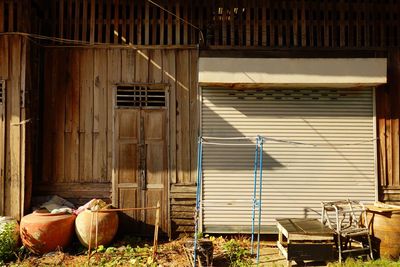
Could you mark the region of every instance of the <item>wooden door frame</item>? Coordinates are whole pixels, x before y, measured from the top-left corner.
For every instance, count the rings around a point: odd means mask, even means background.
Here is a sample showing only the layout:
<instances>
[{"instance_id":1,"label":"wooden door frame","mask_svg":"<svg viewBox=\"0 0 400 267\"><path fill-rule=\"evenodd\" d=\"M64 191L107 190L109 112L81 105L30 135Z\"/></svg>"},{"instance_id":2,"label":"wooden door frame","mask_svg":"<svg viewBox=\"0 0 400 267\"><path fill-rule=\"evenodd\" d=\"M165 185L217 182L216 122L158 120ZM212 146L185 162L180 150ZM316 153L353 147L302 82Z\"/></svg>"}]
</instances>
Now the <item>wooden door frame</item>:
<instances>
[{"instance_id":1,"label":"wooden door frame","mask_svg":"<svg viewBox=\"0 0 400 267\"><path fill-rule=\"evenodd\" d=\"M166 105L165 103L166 117L165 127L166 137L166 147L167 151L166 156L166 161L167 170L166 177L167 181L165 191L166 189L166 209L167 231L168 237L171 237L171 225L170 202L171 172L170 163L170 133L170 84L162 83L157 83L164 86L165 91ZM117 109L116 105L117 87L123 85L130 85L145 84L143 83L115 83L111 85L112 94L112 98L109 103L112 107L112 146L112 169L111 186L112 190L111 194L112 204L114 207L118 207L118 203L116 202L118 190L117 185L116 160L115 162L116 156L115 154L116 150L116 139L115 132L116 118L116 114L115 110Z\"/></svg>"}]
</instances>

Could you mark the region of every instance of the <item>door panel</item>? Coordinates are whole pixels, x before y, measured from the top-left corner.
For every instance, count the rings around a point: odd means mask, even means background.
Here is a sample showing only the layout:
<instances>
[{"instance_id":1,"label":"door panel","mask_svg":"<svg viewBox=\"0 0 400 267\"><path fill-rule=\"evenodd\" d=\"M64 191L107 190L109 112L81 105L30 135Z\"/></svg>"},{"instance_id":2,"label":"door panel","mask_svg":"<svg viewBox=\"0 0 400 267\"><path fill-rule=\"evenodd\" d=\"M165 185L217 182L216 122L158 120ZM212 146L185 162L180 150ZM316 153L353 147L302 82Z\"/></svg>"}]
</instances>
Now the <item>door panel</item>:
<instances>
[{"instance_id":1,"label":"door panel","mask_svg":"<svg viewBox=\"0 0 400 267\"><path fill-rule=\"evenodd\" d=\"M168 200L167 196L168 176L167 148L166 135L166 115L167 109L163 108L157 109L116 109L115 136L116 136L115 145L115 172L114 187L118 191L113 194L117 199L113 202L121 208L144 207L156 206L159 200L161 206L160 219L160 224L161 230L167 233L167 210ZM123 227L128 230L133 230L138 234L150 234L154 228L155 218L155 210L141 210L143 211L125 212L123 219Z\"/></svg>"},{"instance_id":2,"label":"door panel","mask_svg":"<svg viewBox=\"0 0 400 267\"><path fill-rule=\"evenodd\" d=\"M138 180L137 177L137 168L138 164L137 151L138 147L137 144L125 143L120 142L119 147L119 158L118 171L119 183L135 183L137 187Z\"/></svg>"},{"instance_id":3,"label":"door panel","mask_svg":"<svg viewBox=\"0 0 400 267\"><path fill-rule=\"evenodd\" d=\"M163 230L167 232L167 219L166 208L168 204L167 199L167 159L166 132L166 109L159 109L157 110L142 110L142 115L144 118L144 135L146 147L146 167L147 165L146 174L146 193L145 200L147 206L156 206L158 200L161 206L160 217L160 225ZM147 211L145 215L145 220L147 224L154 224L155 216L155 211Z\"/></svg>"},{"instance_id":4,"label":"door panel","mask_svg":"<svg viewBox=\"0 0 400 267\"><path fill-rule=\"evenodd\" d=\"M115 113L115 138L115 174L116 176L113 182L114 193L113 200L114 205L120 208L126 208L137 207L141 205L140 203L138 177L138 146L139 138L138 140L140 111L132 109L118 109ZM130 211L125 212L123 218L127 219L123 225L124 229L130 223L132 223L132 219L135 221L140 219L138 212Z\"/></svg>"}]
</instances>

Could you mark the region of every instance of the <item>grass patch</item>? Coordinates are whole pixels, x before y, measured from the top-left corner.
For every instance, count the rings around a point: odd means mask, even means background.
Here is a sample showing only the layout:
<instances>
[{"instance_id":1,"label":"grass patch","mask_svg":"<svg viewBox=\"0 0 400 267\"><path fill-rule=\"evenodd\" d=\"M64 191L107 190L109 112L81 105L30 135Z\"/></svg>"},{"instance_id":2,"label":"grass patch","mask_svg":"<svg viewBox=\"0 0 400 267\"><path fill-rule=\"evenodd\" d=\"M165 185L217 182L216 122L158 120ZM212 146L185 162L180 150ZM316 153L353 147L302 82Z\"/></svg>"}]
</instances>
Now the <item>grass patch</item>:
<instances>
[{"instance_id":1,"label":"grass patch","mask_svg":"<svg viewBox=\"0 0 400 267\"><path fill-rule=\"evenodd\" d=\"M332 263L328 264L328 267L351 267L374 266L393 267L398 266L400 267L400 261L394 261L386 259L381 259L369 261L365 261L349 258L351 259L347 259L343 264L337 263Z\"/></svg>"}]
</instances>

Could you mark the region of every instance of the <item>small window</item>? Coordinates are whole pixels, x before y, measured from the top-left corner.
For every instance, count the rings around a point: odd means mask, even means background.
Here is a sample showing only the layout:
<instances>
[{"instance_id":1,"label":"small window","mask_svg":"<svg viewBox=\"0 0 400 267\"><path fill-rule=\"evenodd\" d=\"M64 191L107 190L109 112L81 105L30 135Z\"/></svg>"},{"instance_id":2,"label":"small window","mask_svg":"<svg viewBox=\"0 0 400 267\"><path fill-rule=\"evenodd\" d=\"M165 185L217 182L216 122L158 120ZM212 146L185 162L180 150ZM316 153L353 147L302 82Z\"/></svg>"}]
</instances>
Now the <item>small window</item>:
<instances>
[{"instance_id":1,"label":"small window","mask_svg":"<svg viewBox=\"0 0 400 267\"><path fill-rule=\"evenodd\" d=\"M135 84L133 85L123 85L117 86L116 106L119 108L145 108L166 107L166 101L165 84Z\"/></svg>"},{"instance_id":2,"label":"small window","mask_svg":"<svg viewBox=\"0 0 400 267\"><path fill-rule=\"evenodd\" d=\"M5 101L5 80L0 80L0 105L3 105Z\"/></svg>"}]
</instances>

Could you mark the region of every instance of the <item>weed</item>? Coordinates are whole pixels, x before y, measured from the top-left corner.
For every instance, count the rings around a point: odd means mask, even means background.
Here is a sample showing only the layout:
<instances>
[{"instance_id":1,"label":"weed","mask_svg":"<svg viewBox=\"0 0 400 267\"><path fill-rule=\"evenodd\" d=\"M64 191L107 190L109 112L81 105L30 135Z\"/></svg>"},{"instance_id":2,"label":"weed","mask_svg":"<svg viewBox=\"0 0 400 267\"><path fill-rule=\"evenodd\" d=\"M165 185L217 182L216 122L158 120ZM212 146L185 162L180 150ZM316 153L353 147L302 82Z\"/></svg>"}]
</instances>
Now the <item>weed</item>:
<instances>
[{"instance_id":1,"label":"weed","mask_svg":"<svg viewBox=\"0 0 400 267\"><path fill-rule=\"evenodd\" d=\"M252 262L250 258L250 253L248 249L241 246L241 245L238 241L234 239L230 239L230 240L224 243L222 247L226 256L228 257L229 262L230 266L234 267L238 267L251 266Z\"/></svg>"},{"instance_id":2,"label":"weed","mask_svg":"<svg viewBox=\"0 0 400 267\"><path fill-rule=\"evenodd\" d=\"M17 244L18 240L17 240L15 231L16 227L16 222L12 221L10 222L4 223L1 230L0 231L0 265L4 263L4 261L10 260L14 255L15 252L17 248Z\"/></svg>"}]
</instances>

